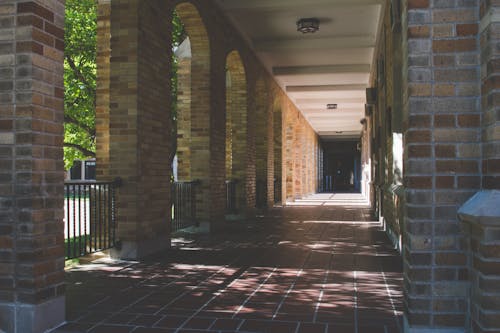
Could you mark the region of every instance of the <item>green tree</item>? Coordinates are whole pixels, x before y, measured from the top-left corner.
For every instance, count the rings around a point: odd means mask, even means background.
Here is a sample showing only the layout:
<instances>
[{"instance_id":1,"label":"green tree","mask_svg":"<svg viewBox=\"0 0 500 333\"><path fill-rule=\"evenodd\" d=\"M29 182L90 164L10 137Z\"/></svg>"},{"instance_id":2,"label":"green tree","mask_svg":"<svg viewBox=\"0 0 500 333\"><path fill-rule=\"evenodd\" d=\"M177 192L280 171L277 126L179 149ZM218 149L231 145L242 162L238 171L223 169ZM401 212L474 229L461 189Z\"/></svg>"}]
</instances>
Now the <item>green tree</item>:
<instances>
[{"instance_id":1,"label":"green tree","mask_svg":"<svg viewBox=\"0 0 500 333\"><path fill-rule=\"evenodd\" d=\"M95 140L96 136L95 123L96 91L96 57L97 47L96 43L97 25L97 0L66 0L65 41L64 80L65 89L64 106L64 126L65 130L64 143L64 162L67 169L71 167L75 159L82 159L95 157ZM173 160L176 149L175 145L177 133L176 127L177 111L177 60L173 55L171 76L172 84L172 110L173 128L172 132L173 152L169 159ZM182 22L174 11L173 24L173 38L172 45L174 49L187 37Z\"/></svg>"},{"instance_id":2,"label":"green tree","mask_svg":"<svg viewBox=\"0 0 500 333\"><path fill-rule=\"evenodd\" d=\"M66 0L65 39L64 82L65 87L64 108L64 125L65 129L64 146L64 159L66 168L70 167L75 159L95 157L95 135L96 75L96 53L97 5L96 0Z\"/></svg>"}]
</instances>

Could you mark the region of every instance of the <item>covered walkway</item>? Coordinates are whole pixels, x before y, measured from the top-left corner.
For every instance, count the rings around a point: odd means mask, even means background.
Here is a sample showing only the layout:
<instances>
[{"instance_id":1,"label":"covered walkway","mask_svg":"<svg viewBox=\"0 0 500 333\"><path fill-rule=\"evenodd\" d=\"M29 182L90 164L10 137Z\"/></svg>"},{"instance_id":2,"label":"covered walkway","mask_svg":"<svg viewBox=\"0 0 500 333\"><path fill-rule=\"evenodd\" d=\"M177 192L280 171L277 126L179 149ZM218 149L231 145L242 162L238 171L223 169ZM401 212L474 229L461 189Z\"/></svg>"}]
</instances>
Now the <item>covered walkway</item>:
<instances>
[{"instance_id":1,"label":"covered walkway","mask_svg":"<svg viewBox=\"0 0 500 333\"><path fill-rule=\"evenodd\" d=\"M324 195L316 195L306 200L311 202L322 201L322 206L275 208L251 221L227 223L223 233L191 239L176 239L174 248L168 254L140 262L102 262L75 267L67 273L67 317L70 322L54 332L158 333L175 332L307 332L357 332L399 332L402 307L402 261L397 252L393 250L378 222L370 222L371 211L366 207L344 206L335 205L335 194L331 201ZM356 195L337 195L352 200L353 205L359 205Z\"/></svg>"}]
</instances>

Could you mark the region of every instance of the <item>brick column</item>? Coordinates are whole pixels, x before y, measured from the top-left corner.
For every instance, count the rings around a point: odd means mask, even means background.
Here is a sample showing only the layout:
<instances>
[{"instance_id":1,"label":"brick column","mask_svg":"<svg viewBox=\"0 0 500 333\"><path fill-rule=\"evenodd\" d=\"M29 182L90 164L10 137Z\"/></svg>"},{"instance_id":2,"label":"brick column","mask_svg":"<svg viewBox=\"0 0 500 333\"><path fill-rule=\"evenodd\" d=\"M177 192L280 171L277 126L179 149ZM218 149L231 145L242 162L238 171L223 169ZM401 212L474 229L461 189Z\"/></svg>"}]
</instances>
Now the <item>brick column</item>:
<instances>
[{"instance_id":1,"label":"brick column","mask_svg":"<svg viewBox=\"0 0 500 333\"><path fill-rule=\"evenodd\" d=\"M100 180L113 180L113 176L109 174L109 137L110 131L109 127L110 87L110 56L111 52L110 45L111 40L110 21L111 7L110 0L99 0L97 8L98 9L97 22L97 51L96 60L97 66L96 99L96 142L97 146L96 153L96 178Z\"/></svg>"},{"instance_id":2,"label":"brick column","mask_svg":"<svg viewBox=\"0 0 500 333\"><path fill-rule=\"evenodd\" d=\"M500 73L500 53L496 47L499 41L498 32L500 28L500 6L491 1L481 1L480 10L481 19L479 32L481 51L481 95L482 117L482 184L483 190L478 193L460 208L459 212L465 234L468 254L468 271L470 282L470 297L469 301L470 317L470 322L468 326L472 332L500 332L500 304L498 300L500 296L500 253L498 245L500 241L500 209L498 204L500 200L500 165L499 153L500 147L500 120L498 110L499 85L496 81Z\"/></svg>"},{"instance_id":3,"label":"brick column","mask_svg":"<svg viewBox=\"0 0 500 333\"><path fill-rule=\"evenodd\" d=\"M500 253L499 249L500 231L500 191L482 191L469 200L459 211L460 217L463 222L463 229L465 233L468 256L468 262L470 285L470 297L469 301L470 317L470 323L467 328L472 332L477 333L496 332L500 331L500 305L498 301L500 297Z\"/></svg>"},{"instance_id":4,"label":"brick column","mask_svg":"<svg viewBox=\"0 0 500 333\"><path fill-rule=\"evenodd\" d=\"M275 154L274 149L275 145L274 142L275 138L274 127L274 114L273 97L272 92L268 91L267 96L267 103L266 107L267 117L267 150L267 159L266 157L267 165L266 164L267 172L267 207L274 207L274 189L275 167Z\"/></svg>"},{"instance_id":5,"label":"brick column","mask_svg":"<svg viewBox=\"0 0 500 333\"><path fill-rule=\"evenodd\" d=\"M256 120L255 85L247 85L248 79L245 66L239 52L235 50L228 53L226 66L228 73L226 92L226 172L227 178L236 180L236 207L238 211L236 218L252 215L255 208L255 191L256 183L255 160L255 122Z\"/></svg>"},{"instance_id":6,"label":"brick column","mask_svg":"<svg viewBox=\"0 0 500 333\"><path fill-rule=\"evenodd\" d=\"M196 186L196 217L199 222L220 221L224 211L225 185L225 175L219 172L224 165L220 164L224 157L224 150L223 146L225 129L219 126L224 113L213 110L221 110L222 106L214 104L223 101L224 85L220 88L219 83L224 84L224 72L211 71L217 59L211 55L209 40L205 25L196 6L188 2L182 2L174 8L180 17L189 37L189 45L183 45L182 56L179 60L178 75L178 138L177 142L179 181L197 181L201 182ZM220 173L214 174L213 169ZM225 59L219 60L224 64Z\"/></svg>"},{"instance_id":7,"label":"brick column","mask_svg":"<svg viewBox=\"0 0 500 333\"><path fill-rule=\"evenodd\" d=\"M497 100L500 95L500 85L497 78L500 74L500 51L497 46L500 41L500 5L490 1L483 1L481 3L481 19L480 30L482 70L481 72L482 92L482 106L483 110L482 121L483 157L482 169L483 173L482 184L484 189L500 189L500 121L499 104Z\"/></svg>"},{"instance_id":8,"label":"brick column","mask_svg":"<svg viewBox=\"0 0 500 333\"><path fill-rule=\"evenodd\" d=\"M39 333L55 327L64 321L64 281L63 188L64 175L62 153L63 131L63 92L64 4L63 0L27 1L6 0L0 3L0 175L2 181L0 187L0 331L12 333Z\"/></svg>"},{"instance_id":9,"label":"brick column","mask_svg":"<svg viewBox=\"0 0 500 333\"><path fill-rule=\"evenodd\" d=\"M467 322L468 281L465 250L457 214L458 208L474 194L480 186L479 69L479 52L477 34L479 9L477 1L408 0L403 7L403 29L406 33L403 39L403 82L405 86L404 97L404 182L406 190L405 217L403 236L405 311L405 332L463 332Z\"/></svg>"},{"instance_id":10,"label":"brick column","mask_svg":"<svg viewBox=\"0 0 500 333\"><path fill-rule=\"evenodd\" d=\"M283 203L289 200L294 200L294 151L295 131L295 127L290 101L284 101L282 114L283 120L283 135L282 142L283 148L282 153L283 159L283 194L282 199Z\"/></svg>"},{"instance_id":11,"label":"brick column","mask_svg":"<svg viewBox=\"0 0 500 333\"><path fill-rule=\"evenodd\" d=\"M283 115L283 104L278 94L273 94L273 135L274 139L272 143L274 147L273 149L274 159L274 177L278 181L277 185L281 187L274 190L281 195L278 195L282 198L282 202L286 198L284 190L286 185L286 178L282 177L287 174L284 171L286 167L286 161L283 157L284 147L284 128L285 130Z\"/></svg>"},{"instance_id":12,"label":"brick column","mask_svg":"<svg viewBox=\"0 0 500 333\"><path fill-rule=\"evenodd\" d=\"M259 199L263 202L256 202L256 204L262 206L258 208L263 208L268 205L268 166L269 130L270 113L268 106L268 93L266 84L263 78L258 78L255 89L255 131L255 156L256 178L256 186L260 189L260 193L256 192L256 201Z\"/></svg>"},{"instance_id":13,"label":"brick column","mask_svg":"<svg viewBox=\"0 0 500 333\"><path fill-rule=\"evenodd\" d=\"M118 238L121 244L116 255L123 258L139 258L170 247L170 168L169 154L171 142L170 119L170 81L169 77L171 53L171 11L163 1L116 0L111 2L111 46L109 136L109 174L123 178L123 186L119 189L117 199L117 210Z\"/></svg>"}]
</instances>

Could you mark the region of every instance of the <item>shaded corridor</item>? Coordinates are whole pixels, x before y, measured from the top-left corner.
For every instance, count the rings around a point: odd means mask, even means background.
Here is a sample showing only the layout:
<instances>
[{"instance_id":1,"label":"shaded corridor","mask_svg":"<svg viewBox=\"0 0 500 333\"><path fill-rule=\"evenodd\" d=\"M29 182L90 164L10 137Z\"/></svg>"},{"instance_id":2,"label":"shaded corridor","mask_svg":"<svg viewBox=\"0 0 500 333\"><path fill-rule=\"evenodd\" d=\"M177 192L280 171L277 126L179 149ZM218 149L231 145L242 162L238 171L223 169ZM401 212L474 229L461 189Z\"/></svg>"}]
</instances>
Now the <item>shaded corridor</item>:
<instances>
[{"instance_id":1,"label":"shaded corridor","mask_svg":"<svg viewBox=\"0 0 500 333\"><path fill-rule=\"evenodd\" d=\"M218 236L204 236L195 240L177 239L174 249L165 255L142 262L115 262L105 261L73 268L66 274L67 286L67 317L70 322L54 332L156 333L179 332L280 332L303 333L351 332L356 333L399 332L402 303L402 285L401 260L376 222L370 222L370 210L364 207L344 207L332 204L324 197L309 198L305 201L323 200L327 204L311 207L276 208L252 221L227 223Z\"/></svg>"}]
</instances>

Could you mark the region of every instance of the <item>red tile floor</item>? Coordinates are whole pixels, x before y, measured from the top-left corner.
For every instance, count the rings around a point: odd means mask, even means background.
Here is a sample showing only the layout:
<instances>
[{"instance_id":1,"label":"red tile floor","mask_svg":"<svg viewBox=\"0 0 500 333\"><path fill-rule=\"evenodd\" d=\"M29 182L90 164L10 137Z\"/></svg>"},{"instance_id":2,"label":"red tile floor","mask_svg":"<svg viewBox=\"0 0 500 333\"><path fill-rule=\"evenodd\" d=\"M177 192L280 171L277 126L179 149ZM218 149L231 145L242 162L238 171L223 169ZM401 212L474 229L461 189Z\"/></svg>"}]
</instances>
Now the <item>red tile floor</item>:
<instances>
[{"instance_id":1,"label":"red tile floor","mask_svg":"<svg viewBox=\"0 0 500 333\"><path fill-rule=\"evenodd\" d=\"M67 272L67 323L53 333L87 332L96 333L195 333L199 332L344 333L381 333L400 332L400 319L402 307L402 272L400 256L390 245L379 224L370 220L370 210L354 201L351 207L346 200L327 200L332 197L323 195L297 206L273 209L251 221L225 223L224 228L215 235L178 240L172 250L161 256L138 262L130 262L103 260L73 268Z\"/></svg>"}]
</instances>

